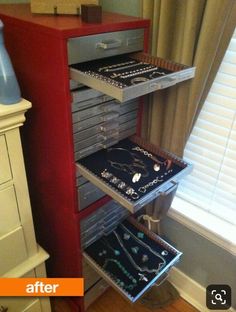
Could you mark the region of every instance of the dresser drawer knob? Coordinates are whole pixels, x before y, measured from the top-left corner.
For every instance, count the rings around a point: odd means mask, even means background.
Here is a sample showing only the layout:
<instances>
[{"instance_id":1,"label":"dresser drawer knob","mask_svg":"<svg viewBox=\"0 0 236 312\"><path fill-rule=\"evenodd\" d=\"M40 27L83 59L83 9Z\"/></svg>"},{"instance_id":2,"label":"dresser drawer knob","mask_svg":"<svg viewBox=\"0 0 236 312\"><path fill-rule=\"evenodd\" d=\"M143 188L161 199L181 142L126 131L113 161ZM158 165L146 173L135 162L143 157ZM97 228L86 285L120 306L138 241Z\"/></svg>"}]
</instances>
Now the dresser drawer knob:
<instances>
[{"instance_id":1,"label":"dresser drawer knob","mask_svg":"<svg viewBox=\"0 0 236 312\"><path fill-rule=\"evenodd\" d=\"M8 308L6 307L0 306L0 312L7 312L8 310Z\"/></svg>"}]
</instances>

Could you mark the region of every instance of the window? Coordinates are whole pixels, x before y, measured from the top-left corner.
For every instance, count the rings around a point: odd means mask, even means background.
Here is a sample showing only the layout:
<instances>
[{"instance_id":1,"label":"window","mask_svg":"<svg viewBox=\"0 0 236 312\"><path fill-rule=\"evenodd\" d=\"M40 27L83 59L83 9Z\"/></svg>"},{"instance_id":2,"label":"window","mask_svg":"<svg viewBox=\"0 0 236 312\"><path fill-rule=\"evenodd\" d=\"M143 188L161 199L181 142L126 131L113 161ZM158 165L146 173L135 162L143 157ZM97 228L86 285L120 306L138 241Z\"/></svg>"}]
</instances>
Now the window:
<instances>
[{"instance_id":1,"label":"window","mask_svg":"<svg viewBox=\"0 0 236 312\"><path fill-rule=\"evenodd\" d=\"M213 84L189 139L184 152L184 158L193 164L194 168L191 174L185 179L181 183L178 190L178 196L200 208L232 224L236 225L236 29Z\"/></svg>"}]
</instances>

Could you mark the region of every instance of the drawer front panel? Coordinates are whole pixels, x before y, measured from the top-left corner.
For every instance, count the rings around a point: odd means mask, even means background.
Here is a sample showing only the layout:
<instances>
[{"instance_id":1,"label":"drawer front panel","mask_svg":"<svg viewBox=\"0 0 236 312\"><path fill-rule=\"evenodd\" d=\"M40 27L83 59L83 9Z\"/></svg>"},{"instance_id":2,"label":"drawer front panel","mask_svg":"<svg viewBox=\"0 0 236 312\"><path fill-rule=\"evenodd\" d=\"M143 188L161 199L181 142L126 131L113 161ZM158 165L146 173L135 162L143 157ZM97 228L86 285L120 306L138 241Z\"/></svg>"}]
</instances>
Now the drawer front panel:
<instances>
[{"instance_id":1,"label":"drawer front panel","mask_svg":"<svg viewBox=\"0 0 236 312\"><path fill-rule=\"evenodd\" d=\"M90 265L86 263L87 262L83 260L83 267L82 265L83 271L83 276L85 283L85 291L86 291L96 283L101 278L97 272L92 269Z\"/></svg>"},{"instance_id":2,"label":"drawer front panel","mask_svg":"<svg viewBox=\"0 0 236 312\"><path fill-rule=\"evenodd\" d=\"M0 204L1 202L0 211L0 237L6 234L7 233L20 225L20 221L18 211L17 203L14 188L13 186L12 186L0 191Z\"/></svg>"},{"instance_id":3,"label":"drawer front panel","mask_svg":"<svg viewBox=\"0 0 236 312\"><path fill-rule=\"evenodd\" d=\"M41 307L39 299L32 298L22 297L10 297L6 298L0 297L0 307L8 308L7 312L42 312Z\"/></svg>"},{"instance_id":4,"label":"drawer front panel","mask_svg":"<svg viewBox=\"0 0 236 312\"><path fill-rule=\"evenodd\" d=\"M101 279L100 281L96 283L93 287L86 292L84 298L84 304L86 310L99 296L100 296L104 293L109 286L107 282L105 280Z\"/></svg>"},{"instance_id":5,"label":"drawer front panel","mask_svg":"<svg viewBox=\"0 0 236 312\"><path fill-rule=\"evenodd\" d=\"M1 166L0 171L0 184L4 183L10 180L12 177L10 166L10 164L8 154L7 147L4 134L3 136L2 134L0 137L0 162Z\"/></svg>"},{"instance_id":6,"label":"drawer front panel","mask_svg":"<svg viewBox=\"0 0 236 312\"><path fill-rule=\"evenodd\" d=\"M107 235L113 231L119 223L126 218L129 214L129 212L115 201L111 201L98 209L90 215L81 221L81 243L83 248L85 248L104 235Z\"/></svg>"},{"instance_id":7,"label":"drawer front panel","mask_svg":"<svg viewBox=\"0 0 236 312\"><path fill-rule=\"evenodd\" d=\"M78 188L79 207L79 210L82 210L88 206L95 201L99 199L104 196L105 196L104 192L103 192L98 188L94 185L91 183L89 182L84 184Z\"/></svg>"},{"instance_id":8,"label":"drawer front panel","mask_svg":"<svg viewBox=\"0 0 236 312\"><path fill-rule=\"evenodd\" d=\"M143 50L144 34L144 29L136 29L130 30L106 33L95 35L86 36L77 38L73 38L68 40L68 65L88 61L120 54L129 53Z\"/></svg>"},{"instance_id":9,"label":"drawer front panel","mask_svg":"<svg viewBox=\"0 0 236 312\"><path fill-rule=\"evenodd\" d=\"M6 235L0 237L0 252L1 250L0 257L0 276L27 259L27 252L24 237L23 231L21 227L20 227Z\"/></svg>"}]
</instances>

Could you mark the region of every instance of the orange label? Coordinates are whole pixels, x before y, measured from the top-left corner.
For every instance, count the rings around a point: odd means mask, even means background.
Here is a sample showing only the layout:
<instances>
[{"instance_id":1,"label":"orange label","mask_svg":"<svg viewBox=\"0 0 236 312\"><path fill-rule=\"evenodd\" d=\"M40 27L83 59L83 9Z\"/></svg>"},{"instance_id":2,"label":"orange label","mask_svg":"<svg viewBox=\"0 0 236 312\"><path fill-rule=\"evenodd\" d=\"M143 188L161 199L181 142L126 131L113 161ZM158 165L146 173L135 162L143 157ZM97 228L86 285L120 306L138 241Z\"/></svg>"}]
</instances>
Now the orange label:
<instances>
[{"instance_id":1,"label":"orange label","mask_svg":"<svg viewBox=\"0 0 236 312\"><path fill-rule=\"evenodd\" d=\"M39 297L40 296L84 296L84 278L0 278L0 296L35 296Z\"/></svg>"}]
</instances>

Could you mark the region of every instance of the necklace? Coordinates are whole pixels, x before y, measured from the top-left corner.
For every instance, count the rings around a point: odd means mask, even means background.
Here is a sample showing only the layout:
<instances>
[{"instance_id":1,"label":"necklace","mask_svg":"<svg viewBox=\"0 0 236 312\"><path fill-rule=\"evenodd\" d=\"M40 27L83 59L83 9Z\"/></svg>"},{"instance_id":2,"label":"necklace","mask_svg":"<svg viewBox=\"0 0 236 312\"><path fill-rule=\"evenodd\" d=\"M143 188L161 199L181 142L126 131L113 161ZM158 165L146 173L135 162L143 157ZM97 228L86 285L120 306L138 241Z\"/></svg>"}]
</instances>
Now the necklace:
<instances>
[{"instance_id":1,"label":"necklace","mask_svg":"<svg viewBox=\"0 0 236 312\"><path fill-rule=\"evenodd\" d=\"M101 241L103 245L107 247L111 250L113 251L111 252L113 252L115 256L119 256L120 255L120 251L116 249L113 248L105 238L104 236L103 239Z\"/></svg>"},{"instance_id":2,"label":"necklace","mask_svg":"<svg viewBox=\"0 0 236 312\"><path fill-rule=\"evenodd\" d=\"M126 172L131 175L133 175L132 180L133 184L139 181L141 177L147 177L149 174L148 169L147 171L146 165L143 161L143 160L139 158L136 154L126 149L117 147L119 148L109 148L107 151L108 153L120 151L120 152L124 152L126 155L126 162L121 162L110 159L108 159L108 161L112 167L118 170ZM117 153L115 153L115 157L117 158ZM122 153L121 155L118 156L122 156Z\"/></svg>"},{"instance_id":3,"label":"necklace","mask_svg":"<svg viewBox=\"0 0 236 312\"><path fill-rule=\"evenodd\" d=\"M158 257L162 260L164 265L163 266L167 265L166 264L166 261L159 253L155 251L148 245L143 241L141 240L132 233L127 227L122 224L119 225L123 228L123 230L129 233L133 238L135 240L141 245L146 248L152 253Z\"/></svg>"},{"instance_id":4,"label":"necklace","mask_svg":"<svg viewBox=\"0 0 236 312\"><path fill-rule=\"evenodd\" d=\"M104 70L107 71L109 69L113 68L122 67L122 66L136 63L136 61L134 60L130 61L129 61L121 63L111 65L102 67L101 67L97 70L100 72Z\"/></svg>"},{"instance_id":5,"label":"necklace","mask_svg":"<svg viewBox=\"0 0 236 312\"><path fill-rule=\"evenodd\" d=\"M137 281L126 269L118 260L110 258L111 259L106 259L104 264L103 267L105 269L109 262L110 262L114 263L122 272L130 281L131 279L132 284L126 285L125 284L125 283L116 277L113 273L109 272L109 273L116 281L116 283L124 289L132 290L136 285L137 287Z\"/></svg>"},{"instance_id":6,"label":"necklace","mask_svg":"<svg viewBox=\"0 0 236 312\"><path fill-rule=\"evenodd\" d=\"M121 238L119 236L115 230L113 232L117 240L121 246L126 255L134 267L141 272L156 273L156 275L159 271L161 267L165 266L166 262L164 258L162 258L158 253L158 255L154 252L153 251L149 246L145 246L146 248L149 247L149 250L154 254L160 258L161 258L163 262L158 264L158 269L149 269L146 267L142 267L138 266L136 262L135 262L133 258L124 245Z\"/></svg>"}]
</instances>

